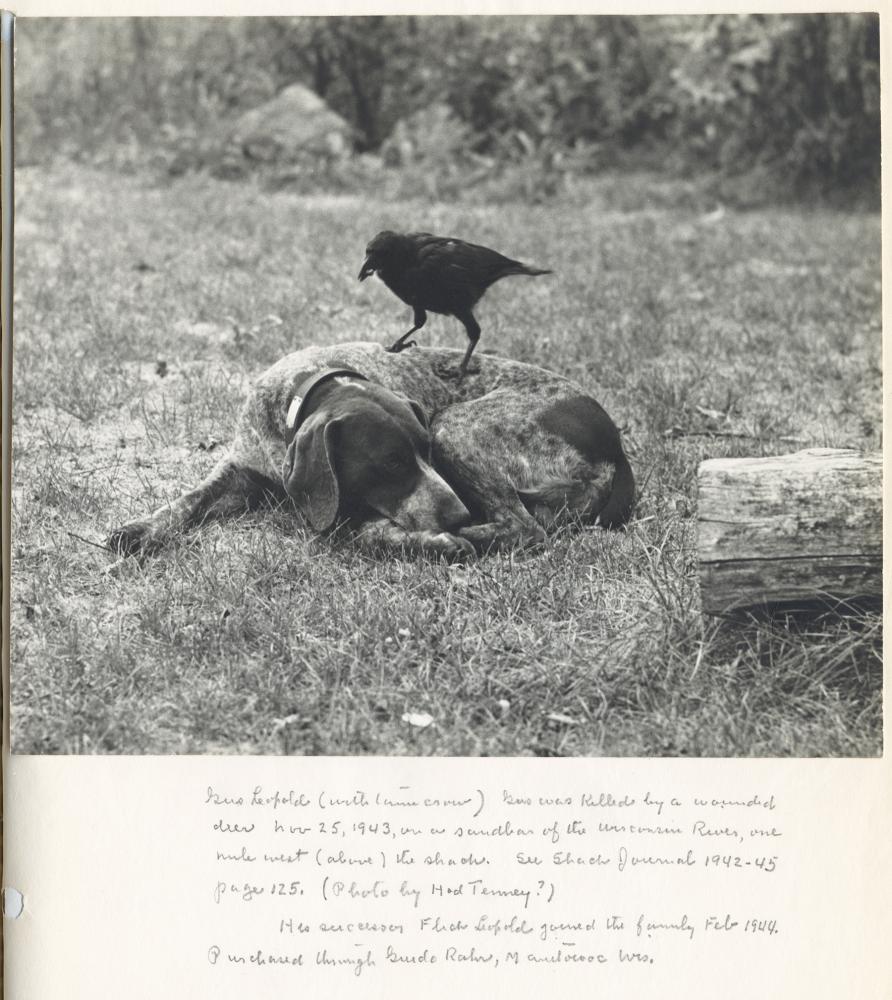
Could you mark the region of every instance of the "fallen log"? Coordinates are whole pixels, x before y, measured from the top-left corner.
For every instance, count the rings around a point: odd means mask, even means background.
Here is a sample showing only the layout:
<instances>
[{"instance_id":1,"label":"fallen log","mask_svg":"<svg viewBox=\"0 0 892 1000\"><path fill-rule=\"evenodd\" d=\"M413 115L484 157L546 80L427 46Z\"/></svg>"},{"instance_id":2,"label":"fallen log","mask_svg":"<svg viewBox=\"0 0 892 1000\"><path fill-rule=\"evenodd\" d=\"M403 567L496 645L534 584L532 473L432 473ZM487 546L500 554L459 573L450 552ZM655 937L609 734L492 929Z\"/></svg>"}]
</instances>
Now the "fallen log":
<instances>
[{"instance_id":1,"label":"fallen log","mask_svg":"<svg viewBox=\"0 0 892 1000\"><path fill-rule=\"evenodd\" d=\"M698 549L702 610L717 613L764 605L806 605L830 602L880 601L882 592L882 455L835 449L810 449L787 455L762 458L729 458L704 461L698 469Z\"/></svg>"}]
</instances>

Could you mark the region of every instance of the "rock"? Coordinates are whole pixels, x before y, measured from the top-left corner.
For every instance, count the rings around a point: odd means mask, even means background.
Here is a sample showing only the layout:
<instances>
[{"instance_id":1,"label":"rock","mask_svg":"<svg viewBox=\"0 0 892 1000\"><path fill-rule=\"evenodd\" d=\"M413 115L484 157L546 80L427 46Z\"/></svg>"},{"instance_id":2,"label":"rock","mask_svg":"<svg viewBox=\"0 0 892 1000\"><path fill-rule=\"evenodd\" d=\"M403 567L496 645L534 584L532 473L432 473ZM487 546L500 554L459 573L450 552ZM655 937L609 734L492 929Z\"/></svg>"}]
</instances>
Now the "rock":
<instances>
[{"instance_id":1,"label":"rock","mask_svg":"<svg viewBox=\"0 0 892 1000\"><path fill-rule=\"evenodd\" d=\"M317 94L300 84L293 84L283 90L271 100L242 114L229 133L221 160L231 172L239 159L268 164L307 164L348 158L353 150L353 131L350 125L329 107Z\"/></svg>"},{"instance_id":2,"label":"rock","mask_svg":"<svg viewBox=\"0 0 892 1000\"><path fill-rule=\"evenodd\" d=\"M435 103L425 108L417 110L399 121L382 147L383 162L389 167L400 167L413 162L438 161L465 157L472 142L472 131L459 119L446 103Z\"/></svg>"}]
</instances>

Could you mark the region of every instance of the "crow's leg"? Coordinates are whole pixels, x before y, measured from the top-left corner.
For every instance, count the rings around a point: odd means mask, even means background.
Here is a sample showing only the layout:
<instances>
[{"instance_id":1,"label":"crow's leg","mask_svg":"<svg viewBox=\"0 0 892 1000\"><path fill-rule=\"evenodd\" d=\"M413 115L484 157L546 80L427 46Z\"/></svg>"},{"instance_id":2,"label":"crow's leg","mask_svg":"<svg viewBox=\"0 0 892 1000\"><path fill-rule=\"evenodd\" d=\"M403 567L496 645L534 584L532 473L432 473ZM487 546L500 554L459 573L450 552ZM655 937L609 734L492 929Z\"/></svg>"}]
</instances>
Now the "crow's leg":
<instances>
[{"instance_id":1,"label":"crow's leg","mask_svg":"<svg viewBox=\"0 0 892 1000\"><path fill-rule=\"evenodd\" d=\"M398 353L407 347L415 346L415 341L407 341L407 338L425 325L427 317L426 310L416 307L414 309L414 326L397 340L391 347L386 350L391 353Z\"/></svg>"},{"instance_id":2,"label":"crow's leg","mask_svg":"<svg viewBox=\"0 0 892 1000\"><path fill-rule=\"evenodd\" d=\"M470 310L453 315L464 325L469 339L469 344L460 366L460 373L462 377L466 374L468 364L480 337L480 327Z\"/></svg>"}]
</instances>

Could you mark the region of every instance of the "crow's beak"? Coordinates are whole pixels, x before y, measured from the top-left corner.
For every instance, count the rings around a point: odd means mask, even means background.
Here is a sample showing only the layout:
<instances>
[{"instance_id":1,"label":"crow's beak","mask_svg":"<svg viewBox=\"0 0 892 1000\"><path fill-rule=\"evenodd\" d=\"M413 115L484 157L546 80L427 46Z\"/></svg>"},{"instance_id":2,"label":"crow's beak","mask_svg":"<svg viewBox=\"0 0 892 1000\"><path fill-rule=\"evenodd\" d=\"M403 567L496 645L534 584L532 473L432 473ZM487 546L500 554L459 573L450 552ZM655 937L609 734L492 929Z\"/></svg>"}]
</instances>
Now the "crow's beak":
<instances>
[{"instance_id":1,"label":"crow's beak","mask_svg":"<svg viewBox=\"0 0 892 1000\"><path fill-rule=\"evenodd\" d=\"M368 258L367 258L362 267L358 275L359 281L363 281L368 277L375 272L375 267L370 262Z\"/></svg>"}]
</instances>

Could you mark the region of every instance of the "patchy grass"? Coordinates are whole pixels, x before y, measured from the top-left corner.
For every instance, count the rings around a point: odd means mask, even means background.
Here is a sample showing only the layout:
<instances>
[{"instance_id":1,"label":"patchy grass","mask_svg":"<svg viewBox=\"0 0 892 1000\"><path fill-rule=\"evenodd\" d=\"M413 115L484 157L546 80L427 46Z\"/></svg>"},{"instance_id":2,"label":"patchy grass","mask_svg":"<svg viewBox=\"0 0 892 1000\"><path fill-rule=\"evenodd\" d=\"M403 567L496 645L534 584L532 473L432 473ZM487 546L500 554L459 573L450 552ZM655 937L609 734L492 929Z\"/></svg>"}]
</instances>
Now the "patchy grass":
<instances>
[{"instance_id":1,"label":"patchy grass","mask_svg":"<svg viewBox=\"0 0 892 1000\"><path fill-rule=\"evenodd\" d=\"M22 169L18 174L13 536L13 738L19 752L208 752L499 755L871 755L881 752L880 620L869 614L792 629L764 623L731 632L700 616L694 545L695 472L704 457L782 453L808 446L880 447L880 224L877 216L795 212L709 213L621 196L623 181L612 178L582 201L478 207L278 194L191 177L167 186L70 167ZM229 437L249 377L293 348L348 339L390 340L405 329L410 313L377 282L355 281L366 240L384 227L427 228L466 236L557 272L553 278L496 286L481 306L482 348L558 369L589 387L621 425L644 493L635 522L621 534L590 530L559 535L538 555L499 555L465 566L377 559L313 535L286 514L271 511L205 527L154 560L105 574L110 556L85 542L173 497L205 473ZM431 317L421 341L460 346L465 335L454 321ZM401 719L406 712L429 713L434 723L420 729Z\"/></svg>"}]
</instances>

